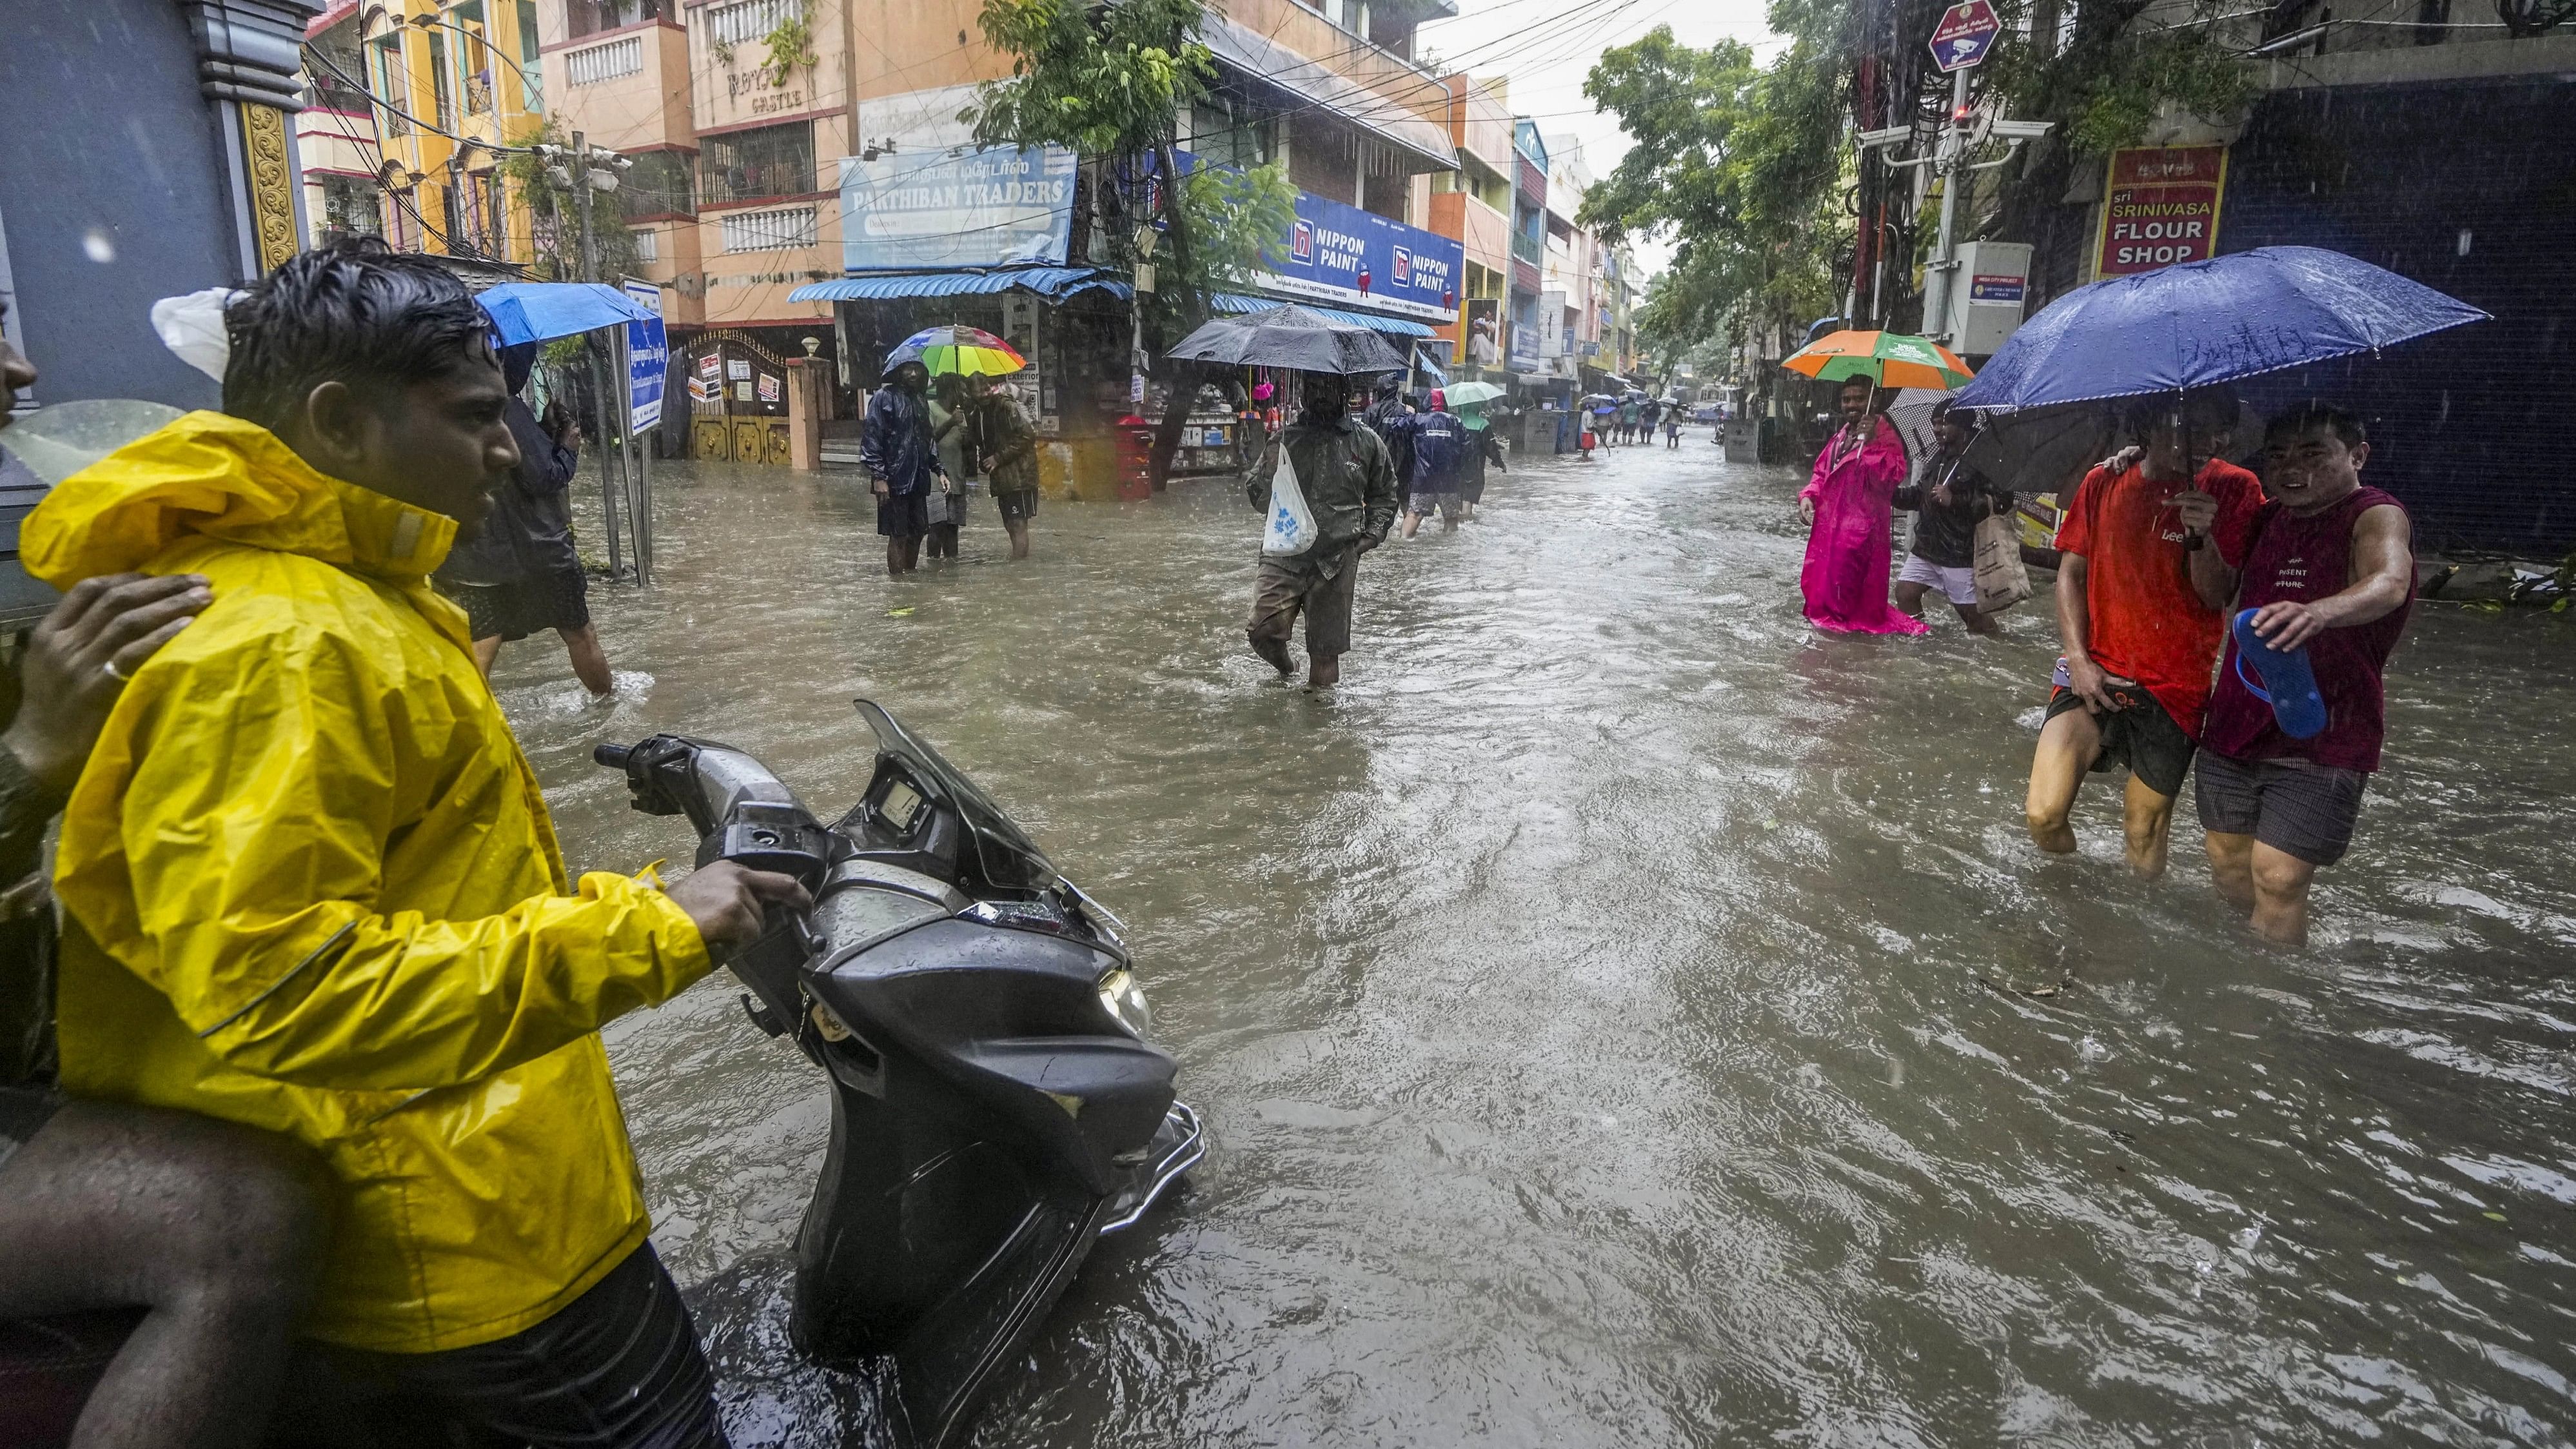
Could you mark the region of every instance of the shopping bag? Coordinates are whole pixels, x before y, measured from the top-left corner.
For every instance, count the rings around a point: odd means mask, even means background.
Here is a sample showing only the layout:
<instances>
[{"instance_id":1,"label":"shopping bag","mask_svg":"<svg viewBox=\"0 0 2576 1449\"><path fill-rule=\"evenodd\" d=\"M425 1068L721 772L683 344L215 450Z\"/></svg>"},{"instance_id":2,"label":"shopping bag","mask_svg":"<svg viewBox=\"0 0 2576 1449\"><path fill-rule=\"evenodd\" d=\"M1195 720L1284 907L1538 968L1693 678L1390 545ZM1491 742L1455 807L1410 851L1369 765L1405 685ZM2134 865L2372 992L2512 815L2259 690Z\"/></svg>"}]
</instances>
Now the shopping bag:
<instances>
[{"instance_id":1,"label":"shopping bag","mask_svg":"<svg viewBox=\"0 0 2576 1449\"><path fill-rule=\"evenodd\" d=\"M1997 613L2029 598L2034 590L2020 554L2018 532L2011 518L2003 515L1991 515L1979 521L1974 534L1974 581L1980 612Z\"/></svg>"},{"instance_id":2,"label":"shopping bag","mask_svg":"<svg viewBox=\"0 0 2576 1449\"><path fill-rule=\"evenodd\" d=\"M1271 481L1269 513L1262 544L1262 554L1281 557L1300 555L1310 550L1318 540L1320 529L1297 481L1285 443L1279 447L1279 461Z\"/></svg>"}]
</instances>

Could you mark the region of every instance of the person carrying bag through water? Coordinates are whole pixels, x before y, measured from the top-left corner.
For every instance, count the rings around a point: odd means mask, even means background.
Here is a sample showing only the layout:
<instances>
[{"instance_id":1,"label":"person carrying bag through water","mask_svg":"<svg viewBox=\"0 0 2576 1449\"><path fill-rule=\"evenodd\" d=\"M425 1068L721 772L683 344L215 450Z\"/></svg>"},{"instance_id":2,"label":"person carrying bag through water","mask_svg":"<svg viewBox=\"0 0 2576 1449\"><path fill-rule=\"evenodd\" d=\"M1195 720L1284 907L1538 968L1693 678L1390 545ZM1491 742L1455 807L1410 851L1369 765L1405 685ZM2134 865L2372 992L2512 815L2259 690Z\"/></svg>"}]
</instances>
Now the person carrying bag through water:
<instances>
[{"instance_id":1,"label":"person carrying bag through water","mask_svg":"<svg viewBox=\"0 0 2576 1449\"><path fill-rule=\"evenodd\" d=\"M1396 514L1396 484L1387 446L1377 433L1347 414L1348 382L1338 373L1304 373L1302 415L1266 447L1246 489L1252 505L1268 514L1247 636L1251 649L1287 679L1295 672L1288 645L1300 612L1305 615L1310 688L1326 688L1338 682L1340 656L1348 649L1358 558L1384 542Z\"/></svg>"}]
</instances>

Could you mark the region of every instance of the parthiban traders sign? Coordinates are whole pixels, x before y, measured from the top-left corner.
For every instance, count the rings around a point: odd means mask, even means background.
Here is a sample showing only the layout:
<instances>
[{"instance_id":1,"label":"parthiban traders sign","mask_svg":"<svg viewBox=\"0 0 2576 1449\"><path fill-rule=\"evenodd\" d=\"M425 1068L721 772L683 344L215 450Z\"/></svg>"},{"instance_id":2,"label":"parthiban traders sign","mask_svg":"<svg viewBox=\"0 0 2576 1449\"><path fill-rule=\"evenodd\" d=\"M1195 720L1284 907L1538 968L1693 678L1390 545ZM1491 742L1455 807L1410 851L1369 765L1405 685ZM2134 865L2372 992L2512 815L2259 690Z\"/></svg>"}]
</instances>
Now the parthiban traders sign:
<instances>
[{"instance_id":1,"label":"parthiban traders sign","mask_svg":"<svg viewBox=\"0 0 2576 1449\"><path fill-rule=\"evenodd\" d=\"M2213 255L2226 177L2227 147L2209 146L2123 149L2110 156L2096 274L2105 277L2138 273L2181 262L2203 260Z\"/></svg>"}]
</instances>

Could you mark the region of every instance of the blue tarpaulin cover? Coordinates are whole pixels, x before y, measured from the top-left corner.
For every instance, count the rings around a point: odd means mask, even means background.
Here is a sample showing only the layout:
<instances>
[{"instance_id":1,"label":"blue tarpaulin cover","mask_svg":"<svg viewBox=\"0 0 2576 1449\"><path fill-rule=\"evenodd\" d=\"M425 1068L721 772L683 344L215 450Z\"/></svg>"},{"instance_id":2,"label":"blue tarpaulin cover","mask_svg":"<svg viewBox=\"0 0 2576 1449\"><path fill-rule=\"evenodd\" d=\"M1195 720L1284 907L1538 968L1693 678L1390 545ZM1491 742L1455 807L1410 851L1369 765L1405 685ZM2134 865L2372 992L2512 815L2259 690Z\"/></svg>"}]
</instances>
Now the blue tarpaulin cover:
<instances>
[{"instance_id":1,"label":"blue tarpaulin cover","mask_svg":"<svg viewBox=\"0 0 2576 1449\"><path fill-rule=\"evenodd\" d=\"M659 321L657 314L630 299L617 288L598 283L508 283L485 289L476 298L492 319L501 342L506 345L547 340L627 323Z\"/></svg>"}]
</instances>

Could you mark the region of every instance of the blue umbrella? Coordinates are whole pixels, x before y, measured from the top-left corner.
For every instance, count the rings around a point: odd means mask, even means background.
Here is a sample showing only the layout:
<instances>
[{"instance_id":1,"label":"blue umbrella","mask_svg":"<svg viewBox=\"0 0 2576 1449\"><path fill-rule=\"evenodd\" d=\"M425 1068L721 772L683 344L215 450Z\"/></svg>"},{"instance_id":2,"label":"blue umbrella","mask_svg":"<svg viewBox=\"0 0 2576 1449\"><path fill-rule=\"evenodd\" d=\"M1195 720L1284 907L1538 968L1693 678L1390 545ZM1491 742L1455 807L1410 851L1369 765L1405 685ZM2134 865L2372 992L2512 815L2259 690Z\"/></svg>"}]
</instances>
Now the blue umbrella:
<instances>
[{"instance_id":1,"label":"blue umbrella","mask_svg":"<svg viewBox=\"0 0 2576 1449\"><path fill-rule=\"evenodd\" d=\"M2097 282L2058 299L2021 326L1954 400L1955 405L1999 414L2063 404L2178 392L2384 348L2465 323L2490 319L2489 314L2398 274L2336 252L2309 246L2265 247Z\"/></svg>"},{"instance_id":2,"label":"blue umbrella","mask_svg":"<svg viewBox=\"0 0 2576 1449\"><path fill-rule=\"evenodd\" d=\"M487 288L476 297L493 322L501 344L510 345L547 340L626 323L658 320L656 315L614 287L598 283L508 283Z\"/></svg>"}]
</instances>

